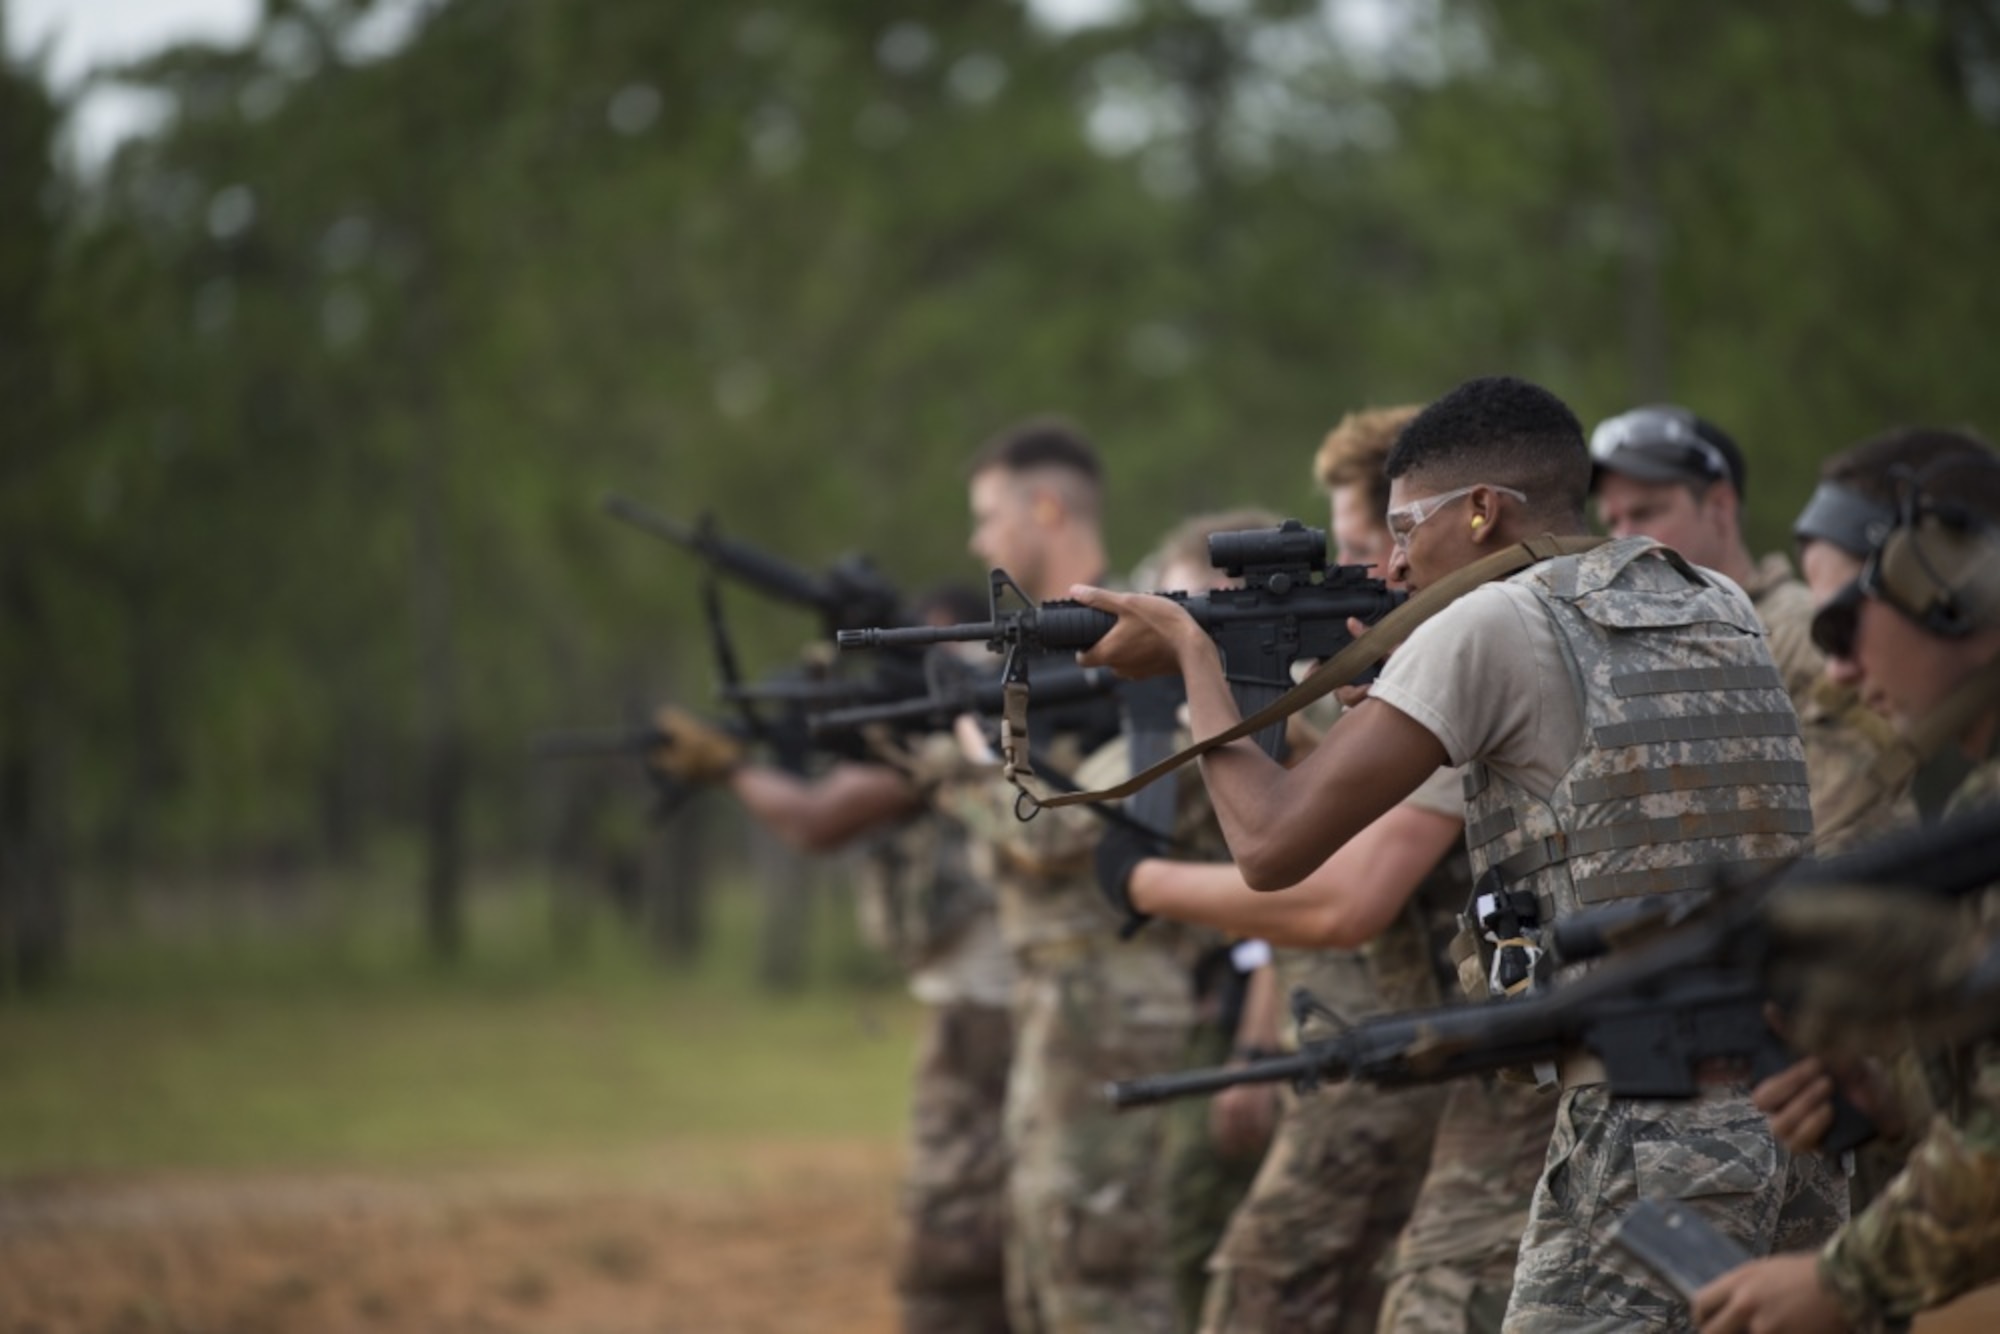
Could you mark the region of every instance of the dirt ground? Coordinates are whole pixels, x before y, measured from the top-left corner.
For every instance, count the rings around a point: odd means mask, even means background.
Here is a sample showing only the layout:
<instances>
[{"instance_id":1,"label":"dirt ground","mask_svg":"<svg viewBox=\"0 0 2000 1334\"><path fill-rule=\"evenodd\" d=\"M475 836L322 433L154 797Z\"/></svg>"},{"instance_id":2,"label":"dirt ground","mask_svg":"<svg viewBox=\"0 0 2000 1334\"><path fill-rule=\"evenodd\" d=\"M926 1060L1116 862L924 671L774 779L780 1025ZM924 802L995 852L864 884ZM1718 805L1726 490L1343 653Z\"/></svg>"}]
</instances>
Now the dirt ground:
<instances>
[{"instance_id":1,"label":"dirt ground","mask_svg":"<svg viewBox=\"0 0 2000 1334\"><path fill-rule=\"evenodd\" d=\"M276 1176L0 1183L0 1334L319 1334L364 1330L382 1334L678 1334L882 1334L896 1323L887 1270L894 1216L895 1146L814 1144L672 1150L642 1165L397 1178Z\"/></svg>"},{"instance_id":2,"label":"dirt ground","mask_svg":"<svg viewBox=\"0 0 2000 1334\"><path fill-rule=\"evenodd\" d=\"M258 1175L0 1182L0 1334L541 1334L888 1334L896 1326L886 1267L892 1240L896 1148L892 1144L762 1144L670 1147L637 1162L402 1176ZM2000 1327L2000 1290L1987 1290L1947 1315L1918 1322L1919 1334L1987 1334Z\"/></svg>"}]
</instances>

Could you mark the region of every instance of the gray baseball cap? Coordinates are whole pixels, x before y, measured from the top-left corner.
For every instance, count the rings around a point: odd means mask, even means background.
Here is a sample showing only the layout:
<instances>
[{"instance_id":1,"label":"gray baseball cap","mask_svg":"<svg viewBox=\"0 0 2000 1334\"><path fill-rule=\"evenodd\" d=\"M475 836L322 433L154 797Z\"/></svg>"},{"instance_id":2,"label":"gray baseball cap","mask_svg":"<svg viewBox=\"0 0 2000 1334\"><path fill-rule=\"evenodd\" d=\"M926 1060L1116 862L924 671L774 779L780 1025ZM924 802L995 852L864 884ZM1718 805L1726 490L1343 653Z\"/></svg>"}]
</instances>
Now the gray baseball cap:
<instances>
[{"instance_id":1,"label":"gray baseball cap","mask_svg":"<svg viewBox=\"0 0 2000 1334\"><path fill-rule=\"evenodd\" d=\"M1606 470L1643 481L1704 484L1727 479L1741 496L1744 491L1745 469L1742 451L1721 428L1674 404L1643 406L1602 421L1591 432L1589 445L1593 468L1591 484L1593 491Z\"/></svg>"}]
</instances>

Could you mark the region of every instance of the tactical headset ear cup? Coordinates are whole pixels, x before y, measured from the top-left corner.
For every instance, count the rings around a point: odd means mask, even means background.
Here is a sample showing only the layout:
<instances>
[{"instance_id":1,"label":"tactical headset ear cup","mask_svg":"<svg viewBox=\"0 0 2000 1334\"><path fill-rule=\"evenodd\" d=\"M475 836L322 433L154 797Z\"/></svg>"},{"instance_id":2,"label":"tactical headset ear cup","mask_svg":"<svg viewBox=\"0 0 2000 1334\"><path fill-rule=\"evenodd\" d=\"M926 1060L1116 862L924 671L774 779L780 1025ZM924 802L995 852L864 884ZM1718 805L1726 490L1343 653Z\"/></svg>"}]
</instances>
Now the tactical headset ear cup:
<instances>
[{"instance_id":1,"label":"tactical headset ear cup","mask_svg":"<svg viewBox=\"0 0 2000 1334\"><path fill-rule=\"evenodd\" d=\"M1965 598L1982 572L1990 578L1995 547L1985 534L1950 523L1933 515L1922 515L1913 526L1897 527L1885 540L1878 553L1876 583L1884 599L1933 632L1947 636L1968 634L1977 625Z\"/></svg>"}]
</instances>

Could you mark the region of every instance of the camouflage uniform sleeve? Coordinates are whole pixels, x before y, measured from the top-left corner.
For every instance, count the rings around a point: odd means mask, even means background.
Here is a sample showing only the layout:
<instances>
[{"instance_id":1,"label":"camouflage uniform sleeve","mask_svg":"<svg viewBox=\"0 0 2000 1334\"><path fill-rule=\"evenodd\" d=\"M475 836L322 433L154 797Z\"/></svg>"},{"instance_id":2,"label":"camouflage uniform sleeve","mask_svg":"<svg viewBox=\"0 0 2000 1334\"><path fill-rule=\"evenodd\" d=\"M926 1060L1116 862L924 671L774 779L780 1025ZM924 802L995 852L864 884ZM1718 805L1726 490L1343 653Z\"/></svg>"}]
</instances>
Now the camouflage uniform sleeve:
<instances>
[{"instance_id":1,"label":"camouflage uniform sleeve","mask_svg":"<svg viewBox=\"0 0 2000 1334\"><path fill-rule=\"evenodd\" d=\"M1900 1329L1917 1313L1933 1308L2000 1276L2000 1049L1988 1043L1978 1050L1970 1094L1954 1116L1937 1116L1903 1170L1872 1205L1838 1233L1821 1254L1818 1272L1857 1330Z\"/></svg>"},{"instance_id":2,"label":"camouflage uniform sleeve","mask_svg":"<svg viewBox=\"0 0 2000 1334\"><path fill-rule=\"evenodd\" d=\"M1020 819L1020 794L996 766L972 766L956 779L939 787L935 801L937 808L961 823L976 837L989 842L1012 867L1040 876L1066 875L1088 867L1103 826L1101 818L1084 806L1042 810L1026 821ZM1129 777L1125 741L1121 735L1080 761L1068 738L1057 738L1051 746L1051 764L1067 773L1083 788L1106 786Z\"/></svg>"},{"instance_id":3,"label":"camouflage uniform sleeve","mask_svg":"<svg viewBox=\"0 0 2000 1334\"><path fill-rule=\"evenodd\" d=\"M1852 690L1821 679L1798 705L1811 787L1816 849L1822 856L1846 851L1900 829L1914 827L1919 819L1906 782L1892 790L1879 770L1884 752L1895 740L1890 724L1860 701Z\"/></svg>"},{"instance_id":4,"label":"camouflage uniform sleeve","mask_svg":"<svg viewBox=\"0 0 2000 1334\"><path fill-rule=\"evenodd\" d=\"M1783 676L1787 692L1798 704L1823 675L1826 661L1812 641L1810 627L1815 608L1809 589L1794 575L1786 557L1773 552L1763 557L1745 588L1766 631L1770 651Z\"/></svg>"},{"instance_id":5,"label":"camouflage uniform sleeve","mask_svg":"<svg viewBox=\"0 0 2000 1334\"><path fill-rule=\"evenodd\" d=\"M1985 1041L1972 1048L1944 1112L1936 1116L1903 1169L1874 1202L1831 1240L1819 1259L1820 1276L1858 1330L1899 1329L1917 1313L1939 1306L1983 1283L2000 1279L2000 1043ZM1970 774L1948 806L1956 812L1993 800L2000 792L2000 760L1989 759ZM1989 929L2000 912L2000 893L1989 887L1977 908Z\"/></svg>"}]
</instances>

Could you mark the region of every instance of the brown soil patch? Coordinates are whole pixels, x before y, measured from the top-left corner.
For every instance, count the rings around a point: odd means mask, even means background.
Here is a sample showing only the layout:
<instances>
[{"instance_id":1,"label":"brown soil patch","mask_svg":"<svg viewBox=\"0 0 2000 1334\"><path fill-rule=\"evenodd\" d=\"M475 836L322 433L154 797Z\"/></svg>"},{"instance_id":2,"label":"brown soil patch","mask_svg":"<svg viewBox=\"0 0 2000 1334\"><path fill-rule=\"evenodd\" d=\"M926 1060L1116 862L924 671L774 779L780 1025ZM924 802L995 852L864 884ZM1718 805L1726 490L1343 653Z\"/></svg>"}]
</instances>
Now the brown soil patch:
<instances>
[{"instance_id":1,"label":"brown soil patch","mask_svg":"<svg viewBox=\"0 0 2000 1334\"><path fill-rule=\"evenodd\" d=\"M893 1231L896 1154L893 1145L757 1145L666 1150L645 1164L399 1178L274 1176L0 1184L0 1334L243 1334L369 1331L384 1334L482 1334L558 1330L579 1334L793 1334L874 1334L894 1328L894 1303L887 1277Z\"/></svg>"},{"instance_id":2,"label":"brown soil patch","mask_svg":"<svg viewBox=\"0 0 2000 1334\"><path fill-rule=\"evenodd\" d=\"M892 1144L759 1143L665 1146L643 1158L492 1172L319 1176L289 1174L45 1180L0 1183L0 1334L540 1334L881 1334L896 1327L888 1274L898 1153ZM1989 1334L2000 1327L2000 1289L1991 1289L1917 1325L1918 1334Z\"/></svg>"}]
</instances>

